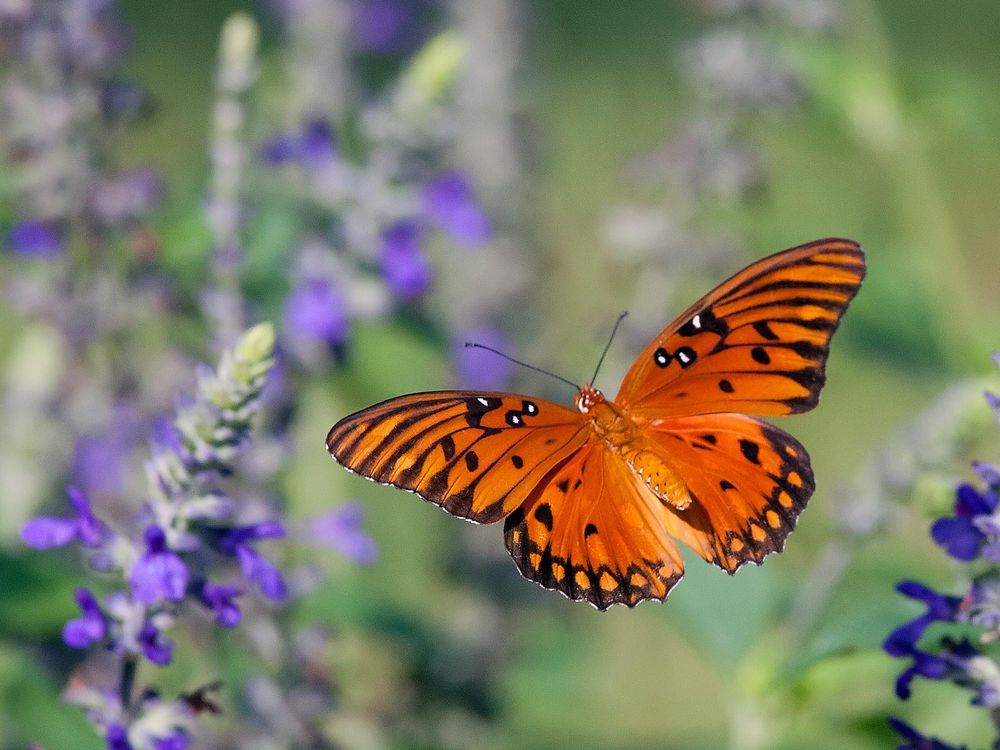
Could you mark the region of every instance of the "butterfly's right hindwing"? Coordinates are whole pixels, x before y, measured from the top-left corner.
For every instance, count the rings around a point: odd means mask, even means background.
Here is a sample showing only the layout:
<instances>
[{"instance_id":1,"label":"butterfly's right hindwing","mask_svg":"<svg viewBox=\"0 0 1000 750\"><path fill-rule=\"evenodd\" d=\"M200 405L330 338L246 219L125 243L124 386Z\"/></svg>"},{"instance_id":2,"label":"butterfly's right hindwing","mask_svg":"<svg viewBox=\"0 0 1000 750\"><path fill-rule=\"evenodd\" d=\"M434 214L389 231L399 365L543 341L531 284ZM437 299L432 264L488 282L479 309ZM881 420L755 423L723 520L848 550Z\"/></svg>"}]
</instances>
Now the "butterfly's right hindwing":
<instances>
[{"instance_id":1,"label":"butterfly's right hindwing","mask_svg":"<svg viewBox=\"0 0 1000 750\"><path fill-rule=\"evenodd\" d=\"M344 418L331 429L326 440L327 449L336 460L350 470L378 482L412 491L458 516L480 523L496 522L517 508L551 469L573 454L586 440L586 423L579 413L549 401L514 394L461 391L419 393L391 399Z\"/></svg>"}]
</instances>

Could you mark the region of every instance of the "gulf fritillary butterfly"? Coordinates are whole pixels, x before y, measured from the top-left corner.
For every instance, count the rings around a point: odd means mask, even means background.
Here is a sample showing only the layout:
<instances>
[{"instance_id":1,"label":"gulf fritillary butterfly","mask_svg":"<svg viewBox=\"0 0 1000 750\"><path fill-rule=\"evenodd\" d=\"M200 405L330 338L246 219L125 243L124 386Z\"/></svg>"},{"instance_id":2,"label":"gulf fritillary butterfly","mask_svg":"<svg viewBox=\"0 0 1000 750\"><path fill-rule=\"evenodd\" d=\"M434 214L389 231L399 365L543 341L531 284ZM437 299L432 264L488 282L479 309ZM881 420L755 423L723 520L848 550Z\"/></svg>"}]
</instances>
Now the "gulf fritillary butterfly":
<instances>
[{"instance_id":1,"label":"gulf fritillary butterfly","mask_svg":"<svg viewBox=\"0 0 1000 750\"><path fill-rule=\"evenodd\" d=\"M773 255L746 267L687 309L649 344L629 369L614 402L587 383L577 391L574 409L530 396L498 392L446 391L413 394L387 400L342 419L330 430L325 445L343 467L378 482L413 492L457 516L480 524L505 520L505 544L522 576L603 610L615 603L631 607L646 599L664 600L682 576L685 564L673 539L678 539L707 561L731 573L749 561L759 565L767 554L781 550L816 485L807 452L792 436L756 417L797 414L814 408L824 383L829 340L865 275L865 257L857 242L826 238Z\"/></svg>"}]
</instances>

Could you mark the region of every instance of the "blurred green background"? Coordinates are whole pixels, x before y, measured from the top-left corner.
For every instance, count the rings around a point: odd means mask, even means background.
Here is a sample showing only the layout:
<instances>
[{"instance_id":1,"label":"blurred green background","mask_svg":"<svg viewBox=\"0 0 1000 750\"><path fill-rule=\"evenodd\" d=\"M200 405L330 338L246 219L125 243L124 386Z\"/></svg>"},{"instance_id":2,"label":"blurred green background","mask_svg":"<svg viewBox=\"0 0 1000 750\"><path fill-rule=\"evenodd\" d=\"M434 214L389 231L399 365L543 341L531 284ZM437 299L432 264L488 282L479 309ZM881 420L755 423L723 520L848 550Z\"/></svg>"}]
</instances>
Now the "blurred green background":
<instances>
[{"instance_id":1,"label":"blurred green background","mask_svg":"<svg viewBox=\"0 0 1000 750\"><path fill-rule=\"evenodd\" d=\"M522 580L507 557L499 528L467 526L410 495L379 487L339 470L319 445L330 425L346 413L394 395L454 384L438 289L424 310L407 309L353 326L345 360L296 380L294 446L279 479L289 516L300 517L347 498L361 500L381 555L372 567L349 566L313 549L288 547L288 561L318 563L331 578L286 611L290 627L322 626L334 635L319 659L337 699L323 726L329 747L742 748L880 748L894 745L884 717L899 714L950 740L986 747L990 728L963 695L945 685L921 684L905 705L892 692L901 665L880 651L881 640L917 609L892 591L896 581L912 577L947 590L961 574L926 536L929 520L948 511L954 482L967 477L970 459L997 460L1000 432L978 394L998 381L990 356L1000 345L1000 219L996 210L1000 173L1000 71L996 47L1000 13L994 2L936 3L844 1L834 33L797 28L764 12L708 13L696 3L582 3L565 1L517 5L519 37L511 92L521 153L514 200L499 200L497 228L517 238L525 284L499 316L516 354L576 381L588 377L616 315L638 300L650 255L617 255L607 229L609 212L624 204L666 214L690 199L683 185L633 177L637 165L656 172L656 151L689 121L725 119L728 132L751 150L758 167L755 188L737 200L710 196L684 215L684 237L723 236L736 248L701 264L698 244L654 262L672 284L659 309L647 288L633 330L618 339L598 383L609 394L647 337L712 285L757 257L823 236L860 240L868 255L869 275L834 340L822 402L815 412L780 423L810 449L818 489L784 553L731 577L688 554L688 574L666 603L600 613ZM244 2L130 2L122 5L135 37L124 71L149 89L156 111L119 134L118 166L154 164L165 176L168 197L151 224L162 245L162 268L193 299L198 279L198 216L210 174L206 155L219 27L234 10L248 11L262 22L261 75L249 108L251 138L279 128L286 43L265 7ZM84 577L74 555L27 552L8 528L0 570L0 747L100 747L76 709L59 703L59 693L79 655L61 646L59 628L73 613L71 591ZM718 102L690 81L691 45L716 26L755 31L802 85L795 106ZM249 294L260 316L279 318L297 207L258 176L245 231ZM222 676L230 719L242 710L233 694L254 669L234 633L225 633L144 679L178 691ZM139 351L168 343L197 349L202 329L188 319L120 333ZM533 373L515 372L511 388L565 401L570 395ZM474 278L475 253L443 255L451 279ZM5 312L0 355L15 350L24 321ZM378 84L394 75L394 64L376 58L356 73ZM456 156L475 177L478 165L467 154ZM52 507L60 495L58 470L52 480ZM4 274L30 273L8 263Z\"/></svg>"}]
</instances>

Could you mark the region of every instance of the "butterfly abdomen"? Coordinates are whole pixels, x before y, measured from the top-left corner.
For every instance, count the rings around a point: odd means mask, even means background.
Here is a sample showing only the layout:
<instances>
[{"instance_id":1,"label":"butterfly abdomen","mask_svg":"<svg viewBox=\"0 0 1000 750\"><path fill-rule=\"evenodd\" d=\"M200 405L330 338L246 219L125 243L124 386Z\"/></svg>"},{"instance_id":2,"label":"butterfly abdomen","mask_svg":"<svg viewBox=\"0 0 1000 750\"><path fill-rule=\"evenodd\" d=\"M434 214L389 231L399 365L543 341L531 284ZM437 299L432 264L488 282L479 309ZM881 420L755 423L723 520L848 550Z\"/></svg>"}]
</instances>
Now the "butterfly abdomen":
<instances>
[{"instance_id":1,"label":"butterfly abdomen","mask_svg":"<svg viewBox=\"0 0 1000 750\"><path fill-rule=\"evenodd\" d=\"M644 425L635 420L612 402L606 400L600 392L588 386L583 389L578 397L578 405L585 405L595 437L606 444L611 451L619 456L631 470L639 483L643 485L661 501L679 510L685 509L691 501L687 486L677 471L661 458L662 451L645 436Z\"/></svg>"}]
</instances>

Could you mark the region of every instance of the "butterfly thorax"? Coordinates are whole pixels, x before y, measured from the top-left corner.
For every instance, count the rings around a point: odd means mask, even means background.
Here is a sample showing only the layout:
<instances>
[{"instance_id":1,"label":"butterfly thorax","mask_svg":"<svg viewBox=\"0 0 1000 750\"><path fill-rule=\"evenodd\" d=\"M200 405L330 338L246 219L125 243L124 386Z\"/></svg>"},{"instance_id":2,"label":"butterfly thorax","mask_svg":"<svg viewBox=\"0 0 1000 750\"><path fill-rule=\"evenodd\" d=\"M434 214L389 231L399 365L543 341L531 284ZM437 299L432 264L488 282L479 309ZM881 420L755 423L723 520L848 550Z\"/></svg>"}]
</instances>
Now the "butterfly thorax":
<instances>
[{"instance_id":1,"label":"butterfly thorax","mask_svg":"<svg viewBox=\"0 0 1000 750\"><path fill-rule=\"evenodd\" d=\"M644 486L663 502L681 510L690 504L690 496L686 485L678 472L661 458L663 451L652 443L648 434L647 421L634 418L613 402L606 399L602 393L588 384L581 388L575 399L578 410L589 417L595 439L605 443L611 451L617 454L630 466Z\"/></svg>"}]
</instances>

